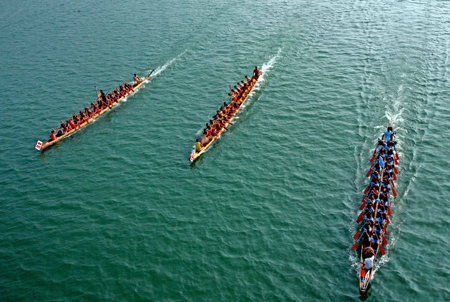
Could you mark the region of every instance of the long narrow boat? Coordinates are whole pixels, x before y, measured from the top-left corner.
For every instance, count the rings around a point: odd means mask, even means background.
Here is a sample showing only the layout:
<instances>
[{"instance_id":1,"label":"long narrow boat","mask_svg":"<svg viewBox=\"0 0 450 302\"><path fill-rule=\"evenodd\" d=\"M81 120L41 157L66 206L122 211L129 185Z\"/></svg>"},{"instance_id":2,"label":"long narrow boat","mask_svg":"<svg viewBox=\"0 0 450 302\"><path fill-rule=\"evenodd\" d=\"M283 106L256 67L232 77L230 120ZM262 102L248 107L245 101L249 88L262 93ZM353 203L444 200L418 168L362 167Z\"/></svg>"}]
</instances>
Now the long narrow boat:
<instances>
[{"instance_id":1,"label":"long narrow boat","mask_svg":"<svg viewBox=\"0 0 450 302\"><path fill-rule=\"evenodd\" d=\"M360 241L362 240L360 251L359 284L360 294L366 294L374 275L374 269L378 253L385 254L383 245L387 245L386 235L387 233L386 227L390 222L389 218L392 199L391 192L396 196L394 181L398 172L395 166L398 164L399 157L395 147L395 142L391 140L386 144L383 140L379 140L379 143L375 149L371 162L373 163L369 171L365 176L370 177L369 185L364 192L364 197L360 208L362 211L357 220L357 223L364 222L353 238L357 240L351 250L355 250Z\"/></svg>"},{"instance_id":2,"label":"long narrow boat","mask_svg":"<svg viewBox=\"0 0 450 302\"><path fill-rule=\"evenodd\" d=\"M225 123L225 127L222 128L216 136L209 140L209 142L204 146L203 147L201 151L197 151L195 148L191 153L189 159L192 163L193 162L198 158L205 152L208 150L208 149L220 135L231 122L238 113L242 107L245 102L246 102L257 83L258 81L261 77L263 73L261 70L260 72L257 80L253 81L252 82L249 90L242 100L236 100L231 103L232 104L237 101L241 102L240 106L236 111L232 117Z\"/></svg>"},{"instance_id":3,"label":"long narrow boat","mask_svg":"<svg viewBox=\"0 0 450 302\"><path fill-rule=\"evenodd\" d=\"M103 110L101 111L97 114L86 120L77 127L67 132L63 135L58 137L54 140L50 140L43 143L40 141L38 141L35 147L38 150L43 150L49 147L57 142L74 133L78 131L82 128L86 126L102 115L106 112L112 109L116 106L128 96L129 96L135 93L138 88L142 85L150 78L152 73L145 77L144 78L140 83L136 84L133 85L133 90L127 93L116 101L111 107L107 107Z\"/></svg>"}]
</instances>

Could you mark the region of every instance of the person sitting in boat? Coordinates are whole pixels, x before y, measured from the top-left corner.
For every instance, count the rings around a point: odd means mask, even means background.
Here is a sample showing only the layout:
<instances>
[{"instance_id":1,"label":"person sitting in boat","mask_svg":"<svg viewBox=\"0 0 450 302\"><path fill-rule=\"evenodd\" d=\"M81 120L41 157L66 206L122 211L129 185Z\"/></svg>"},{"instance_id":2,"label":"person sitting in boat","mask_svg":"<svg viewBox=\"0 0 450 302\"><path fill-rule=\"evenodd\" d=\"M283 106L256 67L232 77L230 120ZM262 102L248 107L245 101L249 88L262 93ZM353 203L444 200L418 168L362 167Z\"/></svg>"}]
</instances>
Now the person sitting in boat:
<instances>
[{"instance_id":1,"label":"person sitting in boat","mask_svg":"<svg viewBox=\"0 0 450 302\"><path fill-rule=\"evenodd\" d=\"M382 186L383 190L385 188L389 188L390 183L388 178L384 178Z\"/></svg>"},{"instance_id":2,"label":"person sitting in boat","mask_svg":"<svg viewBox=\"0 0 450 302\"><path fill-rule=\"evenodd\" d=\"M378 245L380 242L379 238L378 238L376 233L375 232L373 233L375 236L371 238L371 247L375 250L377 250L378 246Z\"/></svg>"},{"instance_id":3,"label":"person sitting in boat","mask_svg":"<svg viewBox=\"0 0 450 302\"><path fill-rule=\"evenodd\" d=\"M381 234L381 233L383 229L383 222L381 222L377 221L375 224L374 228L376 233Z\"/></svg>"},{"instance_id":4,"label":"person sitting in boat","mask_svg":"<svg viewBox=\"0 0 450 302\"><path fill-rule=\"evenodd\" d=\"M381 205L379 209L378 207L377 213L377 217L376 222L381 222L387 219L386 218L387 213L386 211Z\"/></svg>"},{"instance_id":5,"label":"person sitting in boat","mask_svg":"<svg viewBox=\"0 0 450 302\"><path fill-rule=\"evenodd\" d=\"M369 199L366 206L368 208L372 208L373 209L375 205L374 204L373 199Z\"/></svg>"},{"instance_id":6,"label":"person sitting in boat","mask_svg":"<svg viewBox=\"0 0 450 302\"><path fill-rule=\"evenodd\" d=\"M378 196L379 190L380 189L376 187L372 187L371 194L373 194L377 196Z\"/></svg>"},{"instance_id":7,"label":"person sitting in boat","mask_svg":"<svg viewBox=\"0 0 450 302\"><path fill-rule=\"evenodd\" d=\"M373 212L370 212L366 214L365 217L365 224L366 222L369 226L373 224L374 224L375 221L373 217Z\"/></svg>"},{"instance_id":8,"label":"person sitting in boat","mask_svg":"<svg viewBox=\"0 0 450 302\"><path fill-rule=\"evenodd\" d=\"M200 143L199 139L196 139L196 143L195 144L196 150L197 152L201 152L203 148L201 143Z\"/></svg>"},{"instance_id":9,"label":"person sitting in boat","mask_svg":"<svg viewBox=\"0 0 450 302\"><path fill-rule=\"evenodd\" d=\"M366 273L373 268L373 263L375 255L374 249L370 247L366 247L363 252L363 262L361 263L366 272Z\"/></svg>"},{"instance_id":10,"label":"person sitting in boat","mask_svg":"<svg viewBox=\"0 0 450 302\"><path fill-rule=\"evenodd\" d=\"M137 84L141 83L141 81L139 77L135 74L134 75L134 79L133 77L134 82L134 86L139 85Z\"/></svg>"},{"instance_id":11,"label":"person sitting in boat","mask_svg":"<svg viewBox=\"0 0 450 302\"><path fill-rule=\"evenodd\" d=\"M94 113L94 115L97 115L99 113L99 109L97 105L92 102L91 103L90 109L91 107L91 109Z\"/></svg>"},{"instance_id":12,"label":"person sitting in boat","mask_svg":"<svg viewBox=\"0 0 450 302\"><path fill-rule=\"evenodd\" d=\"M200 143L204 146L206 146L209 142L209 140L207 136L206 135L204 136L200 139Z\"/></svg>"},{"instance_id":13,"label":"person sitting in boat","mask_svg":"<svg viewBox=\"0 0 450 302\"><path fill-rule=\"evenodd\" d=\"M49 142L52 141L56 140L57 138L55 134L56 133L55 129L52 128L52 132L51 130Z\"/></svg>"},{"instance_id":14,"label":"person sitting in boat","mask_svg":"<svg viewBox=\"0 0 450 302\"><path fill-rule=\"evenodd\" d=\"M62 129L58 129L57 134L56 132L56 137L60 137L64 135L64 131Z\"/></svg>"},{"instance_id":15,"label":"person sitting in boat","mask_svg":"<svg viewBox=\"0 0 450 302\"><path fill-rule=\"evenodd\" d=\"M65 122L65 128L66 126L65 131L68 132L69 132L73 129L69 123L67 119Z\"/></svg>"},{"instance_id":16,"label":"person sitting in boat","mask_svg":"<svg viewBox=\"0 0 450 302\"><path fill-rule=\"evenodd\" d=\"M125 81L124 84L124 85L128 90L129 91L134 91L133 86L131 85Z\"/></svg>"},{"instance_id":17,"label":"person sitting in boat","mask_svg":"<svg viewBox=\"0 0 450 302\"><path fill-rule=\"evenodd\" d=\"M367 226L369 227L366 229L364 229L363 242L363 246L370 246L371 242L371 239L373 235L373 230L371 226Z\"/></svg>"},{"instance_id":18,"label":"person sitting in boat","mask_svg":"<svg viewBox=\"0 0 450 302\"><path fill-rule=\"evenodd\" d=\"M379 179L378 175L374 175L371 180L371 185L377 187L379 187L380 183L380 179Z\"/></svg>"}]
</instances>

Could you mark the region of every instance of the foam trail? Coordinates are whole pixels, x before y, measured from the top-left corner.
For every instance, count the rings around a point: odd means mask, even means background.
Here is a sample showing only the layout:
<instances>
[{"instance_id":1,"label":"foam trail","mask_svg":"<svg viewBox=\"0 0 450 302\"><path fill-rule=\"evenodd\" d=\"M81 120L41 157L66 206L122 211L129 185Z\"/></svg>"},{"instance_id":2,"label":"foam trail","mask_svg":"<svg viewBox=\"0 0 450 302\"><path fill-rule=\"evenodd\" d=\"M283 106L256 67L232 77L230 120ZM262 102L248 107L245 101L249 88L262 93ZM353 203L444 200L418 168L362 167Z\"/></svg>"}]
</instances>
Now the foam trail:
<instances>
[{"instance_id":1,"label":"foam trail","mask_svg":"<svg viewBox=\"0 0 450 302\"><path fill-rule=\"evenodd\" d=\"M153 78L162 72L174 62L180 59L182 55L184 55L186 52L186 50L184 51L176 57L170 60L162 66L161 67L157 67L154 71L152 75ZM152 71L147 71L150 72Z\"/></svg>"},{"instance_id":2,"label":"foam trail","mask_svg":"<svg viewBox=\"0 0 450 302\"><path fill-rule=\"evenodd\" d=\"M270 59L267 63L263 63L261 70L263 73L261 77L260 77L256 86L255 87L256 90L258 88L260 83L264 81L264 77L267 71L269 71L275 64L278 58L279 59L281 57L281 53L282 49L280 48L279 47L277 54L271 58Z\"/></svg>"}]
</instances>

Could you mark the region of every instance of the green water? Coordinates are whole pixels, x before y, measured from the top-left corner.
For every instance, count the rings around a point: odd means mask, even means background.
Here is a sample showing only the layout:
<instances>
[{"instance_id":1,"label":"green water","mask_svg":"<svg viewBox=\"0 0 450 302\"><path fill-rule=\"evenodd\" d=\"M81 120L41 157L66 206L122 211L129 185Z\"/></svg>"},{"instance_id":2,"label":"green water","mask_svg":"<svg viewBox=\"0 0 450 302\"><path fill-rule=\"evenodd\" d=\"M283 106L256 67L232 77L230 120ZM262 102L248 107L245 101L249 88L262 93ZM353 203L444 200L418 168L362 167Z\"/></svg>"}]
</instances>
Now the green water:
<instances>
[{"instance_id":1,"label":"green water","mask_svg":"<svg viewBox=\"0 0 450 302\"><path fill-rule=\"evenodd\" d=\"M360 301L448 301L450 297L449 214L446 197L450 194L449 135L450 3L443 1L205 1L17 1L0 2L0 73L2 113L0 117L0 301ZM370 158L378 136L388 124L392 118L397 135L400 164L385 255L379 259L369 296L359 297L357 276L358 254L351 251ZM59 126L59 121L95 100L95 86L107 91L136 74L144 75L156 67L158 74L133 96L94 123L41 154L33 148L37 140L47 140L50 128ZM187 161L198 133L227 97L228 87L250 75L256 64L267 72L232 127L193 166Z\"/></svg>"}]
</instances>

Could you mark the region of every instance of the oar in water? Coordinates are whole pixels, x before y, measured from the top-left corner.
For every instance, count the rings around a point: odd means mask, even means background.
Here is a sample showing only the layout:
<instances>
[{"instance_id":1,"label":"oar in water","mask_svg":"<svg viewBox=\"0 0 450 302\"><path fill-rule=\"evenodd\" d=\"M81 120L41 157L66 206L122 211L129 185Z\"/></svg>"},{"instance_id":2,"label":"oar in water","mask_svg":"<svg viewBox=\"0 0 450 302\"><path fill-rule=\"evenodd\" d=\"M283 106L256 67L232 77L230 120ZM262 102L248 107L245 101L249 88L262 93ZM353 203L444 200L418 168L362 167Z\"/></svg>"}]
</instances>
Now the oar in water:
<instances>
[{"instance_id":1,"label":"oar in water","mask_svg":"<svg viewBox=\"0 0 450 302\"><path fill-rule=\"evenodd\" d=\"M373 156L370 161L371 162L373 162L376 156L378 147L378 143L374 151Z\"/></svg>"},{"instance_id":2,"label":"oar in water","mask_svg":"<svg viewBox=\"0 0 450 302\"><path fill-rule=\"evenodd\" d=\"M355 244L352 246L351 250L355 251L354 250L356 249L357 245L364 234L365 233L362 233Z\"/></svg>"},{"instance_id":3,"label":"oar in water","mask_svg":"<svg viewBox=\"0 0 450 302\"><path fill-rule=\"evenodd\" d=\"M363 210L366 204L365 199L366 201L367 196L367 194L363 200L363 202L361 206L360 205L360 210Z\"/></svg>"},{"instance_id":4,"label":"oar in water","mask_svg":"<svg viewBox=\"0 0 450 302\"><path fill-rule=\"evenodd\" d=\"M395 190L394 189L393 187L392 190L395 198L396 196L397 198L397 194Z\"/></svg>"},{"instance_id":5,"label":"oar in water","mask_svg":"<svg viewBox=\"0 0 450 302\"><path fill-rule=\"evenodd\" d=\"M362 211L358 217L357 221L355 222L360 223L364 215L364 211Z\"/></svg>"},{"instance_id":6,"label":"oar in water","mask_svg":"<svg viewBox=\"0 0 450 302\"><path fill-rule=\"evenodd\" d=\"M373 163L366 175L366 177L369 177L371 172L374 165Z\"/></svg>"},{"instance_id":7,"label":"oar in water","mask_svg":"<svg viewBox=\"0 0 450 302\"><path fill-rule=\"evenodd\" d=\"M394 144L394 149L396 153L395 157L398 161L399 160L399 156L395 146Z\"/></svg>"},{"instance_id":8,"label":"oar in water","mask_svg":"<svg viewBox=\"0 0 450 302\"><path fill-rule=\"evenodd\" d=\"M364 227L366 224L365 222L362 227L360 229L353 237L354 240L355 238L355 241L358 237L361 231Z\"/></svg>"}]
</instances>

